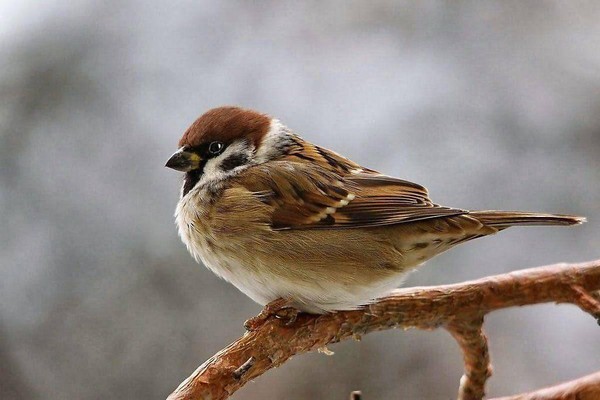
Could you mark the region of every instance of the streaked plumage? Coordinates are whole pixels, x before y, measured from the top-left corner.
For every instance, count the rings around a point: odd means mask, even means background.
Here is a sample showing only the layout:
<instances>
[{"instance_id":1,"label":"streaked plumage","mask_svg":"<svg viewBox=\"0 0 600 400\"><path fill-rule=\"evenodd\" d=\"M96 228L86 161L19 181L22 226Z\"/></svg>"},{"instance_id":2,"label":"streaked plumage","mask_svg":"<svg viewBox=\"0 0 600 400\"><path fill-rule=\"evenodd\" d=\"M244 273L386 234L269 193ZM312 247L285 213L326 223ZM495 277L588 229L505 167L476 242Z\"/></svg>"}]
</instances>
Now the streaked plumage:
<instances>
[{"instance_id":1,"label":"streaked plumage","mask_svg":"<svg viewBox=\"0 0 600 400\"><path fill-rule=\"evenodd\" d=\"M176 217L180 236L194 257L260 304L266 304L278 298L285 298L298 309L314 313L355 308L385 294L400 284L407 271L457 244L494 233L513 225L570 225L584 222L583 218L564 215L498 211L470 211L442 206L432 203L424 187L365 168L331 151L306 142L278 121L260 113L235 107L221 107L209 111L192 124L179 142L180 149L166 165L186 173Z\"/></svg>"}]
</instances>

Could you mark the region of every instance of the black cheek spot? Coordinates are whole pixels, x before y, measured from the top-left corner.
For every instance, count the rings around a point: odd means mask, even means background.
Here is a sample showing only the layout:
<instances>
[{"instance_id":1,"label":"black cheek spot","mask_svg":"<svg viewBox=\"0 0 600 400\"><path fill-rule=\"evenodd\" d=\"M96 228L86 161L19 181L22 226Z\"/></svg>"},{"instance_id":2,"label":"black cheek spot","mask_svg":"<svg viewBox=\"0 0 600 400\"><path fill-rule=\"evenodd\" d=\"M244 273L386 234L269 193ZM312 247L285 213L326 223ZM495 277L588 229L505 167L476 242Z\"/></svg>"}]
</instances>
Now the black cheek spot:
<instances>
[{"instance_id":1,"label":"black cheek spot","mask_svg":"<svg viewBox=\"0 0 600 400\"><path fill-rule=\"evenodd\" d=\"M231 155L224 160L221 164L221 169L224 171L229 171L237 167L246 164L248 161L248 156L242 153L237 153Z\"/></svg>"},{"instance_id":2,"label":"black cheek spot","mask_svg":"<svg viewBox=\"0 0 600 400\"><path fill-rule=\"evenodd\" d=\"M424 249L428 247L429 245L429 243L425 242L419 242L421 243L417 243L414 245L414 249Z\"/></svg>"}]
</instances>

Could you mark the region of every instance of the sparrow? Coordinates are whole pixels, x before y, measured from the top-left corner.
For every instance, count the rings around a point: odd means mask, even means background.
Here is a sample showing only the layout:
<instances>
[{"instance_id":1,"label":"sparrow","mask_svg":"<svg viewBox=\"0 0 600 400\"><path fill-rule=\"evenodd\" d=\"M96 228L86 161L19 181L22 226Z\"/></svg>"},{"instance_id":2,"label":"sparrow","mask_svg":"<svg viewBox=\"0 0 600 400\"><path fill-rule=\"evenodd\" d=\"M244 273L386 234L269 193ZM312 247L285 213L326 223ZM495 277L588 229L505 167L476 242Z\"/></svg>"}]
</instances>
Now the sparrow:
<instances>
[{"instance_id":1,"label":"sparrow","mask_svg":"<svg viewBox=\"0 0 600 400\"><path fill-rule=\"evenodd\" d=\"M372 302L400 286L408 272L433 257L459 244L498 232L512 226L547 225L575 225L585 222L585 218L576 216L514 211L472 211L439 205L432 202L425 187L366 168L332 151L304 140L278 120L262 113L238 107L219 107L207 111L186 130L179 142L179 148L167 161L166 166L185 174L175 214L179 235L193 257L261 305L273 305L291 307L299 311L317 314L354 309Z\"/></svg>"}]
</instances>

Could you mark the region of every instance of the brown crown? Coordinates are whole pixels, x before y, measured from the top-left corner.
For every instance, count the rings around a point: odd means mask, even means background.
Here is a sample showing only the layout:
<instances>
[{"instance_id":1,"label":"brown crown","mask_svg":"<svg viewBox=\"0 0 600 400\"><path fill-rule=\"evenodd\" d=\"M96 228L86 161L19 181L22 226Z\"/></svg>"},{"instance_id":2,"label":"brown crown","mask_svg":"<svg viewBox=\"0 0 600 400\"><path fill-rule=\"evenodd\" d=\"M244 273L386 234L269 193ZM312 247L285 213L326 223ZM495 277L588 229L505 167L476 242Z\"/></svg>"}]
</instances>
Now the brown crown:
<instances>
[{"instance_id":1,"label":"brown crown","mask_svg":"<svg viewBox=\"0 0 600 400\"><path fill-rule=\"evenodd\" d=\"M271 118L268 116L252 110L235 107L218 107L208 111L198 118L185 132L179 142L179 147L188 146L194 147L213 141L220 141L225 143L229 143L238 138L246 138L252 142L257 147L263 136L265 136L269 130Z\"/></svg>"}]
</instances>

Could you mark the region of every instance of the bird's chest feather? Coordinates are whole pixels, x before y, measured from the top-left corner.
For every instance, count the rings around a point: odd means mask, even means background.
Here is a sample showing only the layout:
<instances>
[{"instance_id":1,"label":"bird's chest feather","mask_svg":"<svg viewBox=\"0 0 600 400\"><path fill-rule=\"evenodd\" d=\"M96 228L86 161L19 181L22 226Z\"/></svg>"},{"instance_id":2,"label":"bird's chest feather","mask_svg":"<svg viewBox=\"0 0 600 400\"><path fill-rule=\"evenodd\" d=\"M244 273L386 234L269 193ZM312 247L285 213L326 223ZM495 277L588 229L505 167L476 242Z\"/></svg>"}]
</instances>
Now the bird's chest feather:
<instances>
[{"instance_id":1,"label":"bird's chest feather","mask_svg":"<svg viewBox=\"0 0 600 400\"><path fill-rule=\"evenodd\" d=\"M213 229L215 216L217 209L214 202L210 202L210 194L204 190L200 189L191 191L179 201L175 215L180 237L194 258L220 277L233 284L256 301L263 304L278 297L264 283L264 278L260 272L259 264L250 263L249 257L239 257L248 253L241 248L236 252L231 251L232 243L232 238L228 237L228 243L223 243L223 238Z\"/></svg>"},{"instance_id":2,"label":"bird's chest feather","mask_svg":"<svg viewBox=\"0 0 600 400\"><path fill-rule=\"evenodd\" d=\"M212 223L216 210L211 195L206 189L199 188L191 191L182 198L178 204L175 215L180 237L196 261L201 262L218 275L223 276L223 269L227 270L231 268L226 261L217 237L212 228Z\"/></svg>"}]
</instances>

